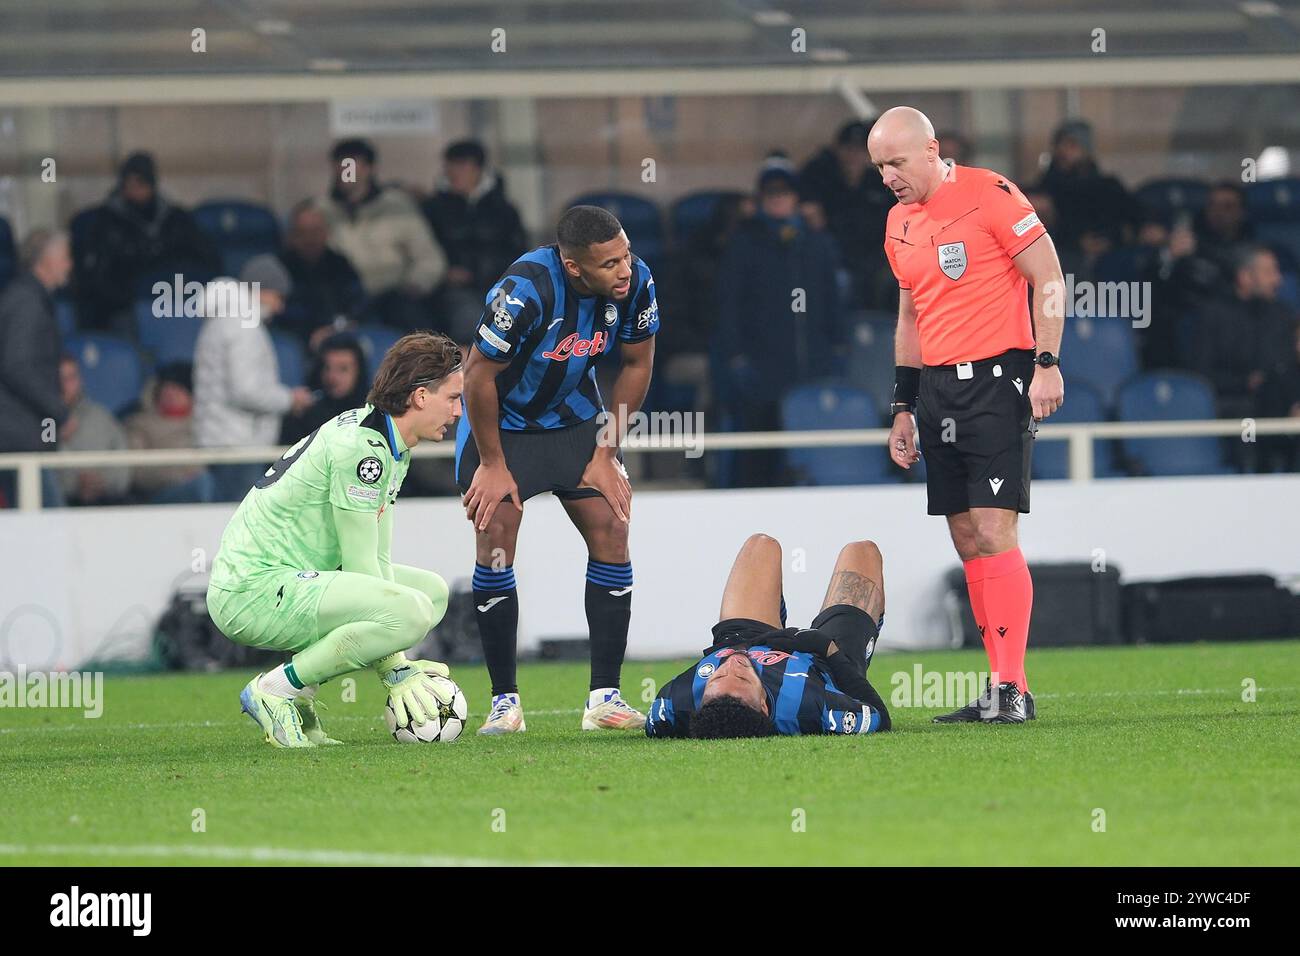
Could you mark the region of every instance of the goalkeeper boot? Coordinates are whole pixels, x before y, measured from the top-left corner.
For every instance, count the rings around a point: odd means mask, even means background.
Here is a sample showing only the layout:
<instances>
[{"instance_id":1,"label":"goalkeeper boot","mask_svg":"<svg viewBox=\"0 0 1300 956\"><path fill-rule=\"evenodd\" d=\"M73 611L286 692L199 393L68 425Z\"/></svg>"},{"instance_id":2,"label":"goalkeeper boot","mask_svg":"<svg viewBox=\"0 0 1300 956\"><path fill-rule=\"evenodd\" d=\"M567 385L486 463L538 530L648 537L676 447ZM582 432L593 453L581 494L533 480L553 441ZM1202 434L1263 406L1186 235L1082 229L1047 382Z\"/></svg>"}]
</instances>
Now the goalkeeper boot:
<instances>
[{"instance_id":1,"label":"goalkeeper boot","mask_svg":"<svg viewBox=\"0 0 1300 956\"><path fill-rule=\"evenodd\" d=\"M344 742L331 737L324 731L317 712L317 707L325 709L324 703L304 694L294 699L294 705L298 712L304 736L314 745L339 745Z\"/></svg>"},{"instance_id":2,"label":"goalkeeper boot","mask_svg":"<svg viewBox=\"0 0 1300 956\"><path fill-rule=\"evenodd\" d=\"M992 699L992 688L991 681L986 678L986 685L983 693L980 697L968 704L952 712L932 718L932 722L940 724L970 722L980 722L983 714L990 710Z\"/></svg>"},{"instance_id":3,"label":"goalkeeper boot","mask_svg":"<svg viewBox=\"0 0 1300 956\"><path fill-rule=\"evenodd\" d=\"M248 683L240 694L241 709L263 730L267 742L278 748L302 748L316 746L304 735L301 719L293 698L276 695L260 689L260 682L263 675L259 674Z\"/></svg>"},{"instance_id":4,"label":"goalkeeper boot","mask_svg":"<svg viewBox=\"0 0 1300 956\"><path fill-rule=\"evenodd\" d=\"M997 687L997 707L985 712L981 718L985 724L1020 724L1026 722L1027 717L1025 696L1014 682L1002 682Z\"/></svg>"},{"instance_id":5,"label":"goalkeeper boot","mask_svg":"<svg viewBox=\"0 0 1300 956\"><path fill-rule=\"evenodd\" d=\"M497 735L524 732L526 728L519 695L515 693L497 694L492 699L492 707L486 720L476 733L482 735Z\"/></svg>"},{"instance_id":6,"label":"goalkeeper boot","mask_svg":"<svg viewBox=\"0 0 1300 956\"><path fill-rule=\"evenodd\" d=\"M645 715L628 705L622 698L618 688L605 688L590 692L581 723L581 730L614 729L643 729L646 721Z\"/></svg>"}]
</instances>

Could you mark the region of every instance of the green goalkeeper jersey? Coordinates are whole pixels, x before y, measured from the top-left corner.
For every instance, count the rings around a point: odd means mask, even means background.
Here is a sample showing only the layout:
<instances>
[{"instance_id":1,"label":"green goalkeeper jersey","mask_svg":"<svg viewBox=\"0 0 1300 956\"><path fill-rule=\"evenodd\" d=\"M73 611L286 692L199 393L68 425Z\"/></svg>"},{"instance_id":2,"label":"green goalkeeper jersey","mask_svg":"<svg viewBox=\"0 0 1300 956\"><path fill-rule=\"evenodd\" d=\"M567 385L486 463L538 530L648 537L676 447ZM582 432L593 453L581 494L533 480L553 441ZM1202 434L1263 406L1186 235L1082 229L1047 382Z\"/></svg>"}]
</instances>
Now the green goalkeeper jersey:
<instances>
[{"instance_id":1,"label":"green goalkeeper jersey","mask_svg":"<svg viewBox=\"0 0 1300 956\"><path fill-rule=\"evenodd\" d=\"M212 569L211 585L236 592L254 585L259 574L289 568L305 571L332 571L342 567L341 547L332 509L336 508L375 515L376 522L385 509L393 505L409 466L411 455L388 414L369 405L340 414L289 448L245 496L224 532Z\"/></svg>"}]
</instances>

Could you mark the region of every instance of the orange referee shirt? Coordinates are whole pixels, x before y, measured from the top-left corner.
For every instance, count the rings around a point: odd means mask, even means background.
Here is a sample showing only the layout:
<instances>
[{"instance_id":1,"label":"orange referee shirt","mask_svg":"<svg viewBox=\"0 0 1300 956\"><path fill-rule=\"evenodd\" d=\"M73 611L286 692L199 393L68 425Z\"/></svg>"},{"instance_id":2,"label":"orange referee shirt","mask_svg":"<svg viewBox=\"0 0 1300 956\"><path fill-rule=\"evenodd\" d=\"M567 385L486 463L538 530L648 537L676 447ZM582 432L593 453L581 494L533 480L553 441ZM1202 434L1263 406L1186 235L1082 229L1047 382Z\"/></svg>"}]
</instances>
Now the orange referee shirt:
<instances>
[{"instance_id":1,"label":"orange referee shirt","mask_svg":"<svg viewBox=\"0 0 1300 956\"><path fill-rule=\"evenodd\" d=\"M1011 349L1031 349L1035 345L1025 279L1018 271L1012 259L1047 232L1027 199L1011 181L988 169L950 165L944 180L925 203L895 204L888 216L884 248L900 289L910 290L916 310L922 362L926 365L948 365L987 358Z\"/></svg>"}]
</instances>

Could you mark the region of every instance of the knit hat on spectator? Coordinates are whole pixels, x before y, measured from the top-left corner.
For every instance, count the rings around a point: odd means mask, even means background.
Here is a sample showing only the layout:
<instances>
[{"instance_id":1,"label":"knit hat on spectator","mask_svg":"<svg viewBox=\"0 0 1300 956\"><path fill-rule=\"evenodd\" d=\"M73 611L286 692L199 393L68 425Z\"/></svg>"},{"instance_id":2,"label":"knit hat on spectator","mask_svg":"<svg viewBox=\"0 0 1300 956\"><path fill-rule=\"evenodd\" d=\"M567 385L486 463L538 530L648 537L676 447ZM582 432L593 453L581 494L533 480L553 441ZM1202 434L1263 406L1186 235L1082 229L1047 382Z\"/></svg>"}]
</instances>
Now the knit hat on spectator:
<instances>
[{"instance_id":1,"label":"knit hat on spectator","mask_svg":"<svg viewBox=\"0 0 1300 956\"><path fill-rule=\"evenodd\" d=\"M760 167L757 183L757 192L761 194L774 187L779 188L783 187L791 191L798 192L798 178L793 166L785 156L777 154L768 157Z\"/></svg>"},{"instance_id":2,"label":"knit hat on spectator","mask_svg":"<svg viewBox=\"0 0 1300 956\"><path fill-rule=\"evenodd\" d=\"M152 154L142 151L138 151L129 155L119 168L118 175L119 184L130 176L141 180L152 186L156 186L157 176L156 164Z\"/></svg>"},{"instance_id":3,"label":"knit hat on spectator","mask_svg":"<svg viewBox=\"0 0 1300 956\"><path fill-rule=\"evenodd\" d=\"M1053 134L1052 143L1054 147L1064 139L1069 138L1077 142L1087 155L1091 156L1093 152L1093 131L1091 125L1083 120L1068 120L1060 125Z\"/></svg>"},{"instance_id":4,"label":"knit hat on spectator","mask_svg":"<svg viewBox=\"0 0 1300 956\"><path fill-rule=\"evenodd\" d=\"M249 259L244 265L240 274L240 281L249 283L258 282L262 289L276 292L285 297L292 291L292 280L288 272L276 256L269 254L262 254Z\"/></svg>"}]
</instances>

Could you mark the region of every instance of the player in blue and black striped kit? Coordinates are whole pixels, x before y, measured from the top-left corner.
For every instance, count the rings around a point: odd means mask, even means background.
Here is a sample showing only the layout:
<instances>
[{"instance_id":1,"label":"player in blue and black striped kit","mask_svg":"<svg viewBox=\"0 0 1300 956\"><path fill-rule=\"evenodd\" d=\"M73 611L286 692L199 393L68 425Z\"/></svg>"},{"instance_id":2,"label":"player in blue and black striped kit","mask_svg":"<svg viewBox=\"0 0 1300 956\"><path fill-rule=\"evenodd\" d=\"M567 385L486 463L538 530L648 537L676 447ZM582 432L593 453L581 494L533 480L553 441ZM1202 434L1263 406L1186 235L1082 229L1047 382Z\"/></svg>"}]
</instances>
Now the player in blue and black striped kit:
<instances>
[{"instance_id":1,"label":"player in blue and black striped kit","mask_svg":"<svg viewBox=\"0 0 1300 956\"><path fill-rule=\"evenodd\" d=\"M535 249L514 262L490 292L465 369L465 409L457 435L456 476L468 515L476 530L475 603L485 659L492 681L493 707L479 733L496 734L525 730L516 675L518 605L513 563L524 501L546 491L556 495L585 541L589 552L585 604L591 639L591 680L581 728L637 729L646 718L620 698L619 684L629 625L633 579L628 547L631 489L618 449L629 415L640 409L650 383L659 318L653 279L646 264L634 255L617 217L596 206L569 208L557 225L557 243ZM606 414L596 382L596 367L617 340L622 363Z\"/></svg>"},{"instance_id":2,"label":"player in blue and black striped kit","mask_svg":"<svg viewBox=\"0 0 1300 956\"><path fill-rule=\"evenodd\" d=\"M870 541L851 542L841 550L820 611L809 628L785 627L786 611L782 591L781 545L768 535L756 534L747 539L733 566L724 591L719 622L713 629L714 643L693 666L666 684L651 704L645 731L648 736L709 738L820 734L867 734L892 728L887 707L865 677L884 616L883 562L879 549Z\"/></svg>"}]
</instances>

